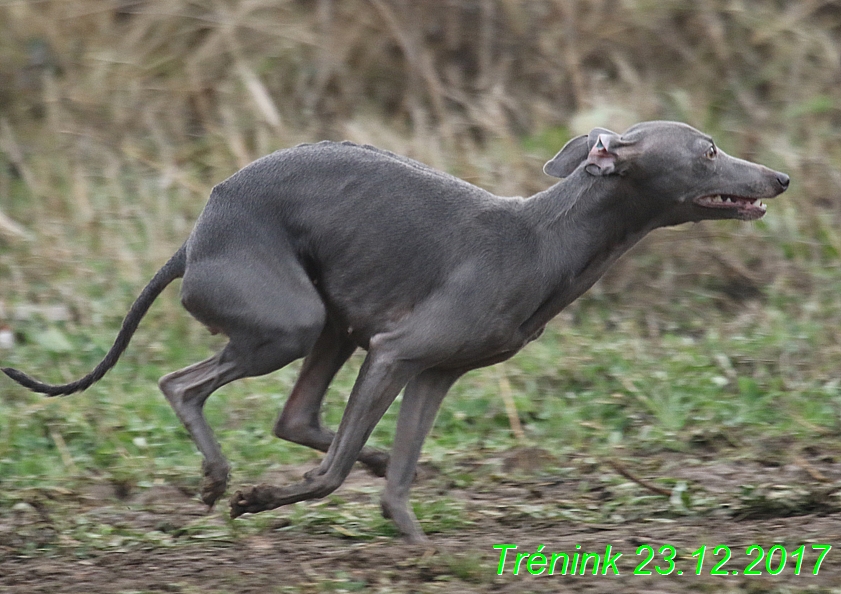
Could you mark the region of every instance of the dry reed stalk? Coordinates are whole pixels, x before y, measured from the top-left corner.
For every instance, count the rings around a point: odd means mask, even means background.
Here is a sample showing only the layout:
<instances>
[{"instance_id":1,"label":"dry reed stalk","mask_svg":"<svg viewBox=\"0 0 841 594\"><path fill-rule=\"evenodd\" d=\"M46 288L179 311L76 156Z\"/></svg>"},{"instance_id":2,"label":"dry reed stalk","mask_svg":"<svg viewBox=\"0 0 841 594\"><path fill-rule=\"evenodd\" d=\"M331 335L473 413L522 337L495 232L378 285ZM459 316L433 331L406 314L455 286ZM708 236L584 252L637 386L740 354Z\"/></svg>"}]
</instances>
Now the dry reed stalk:
<instances>
[{"instance_id":1,"label":"dry reed stalk","mask_svg":"<svg viewBox=\"0 0 841 594\"><path fill-rule=\"evenodd\" d=\"M243 83L249 92L258 110L265 120L278 134L282 134L283 130L280 113L271 97L271 95L261 81L259 77L243 58L238 57L236 60L236 69Z\"/></svg>"},{"instance_id":2,"label":"dry reed stalk","mask_svg":"<svg viewBox=\"0 0 841 594\"><path fill-rule=\"evenodd\" d=\"M563 54L570 77L575 108L579 109L587 105L585 85L581 65L581 60L579 56L579 39L577 23L577 17L578 11L577 0L561 0L560 5L565 34L564 50Z\"/></svg>"},{"instance_id":3,"label":"dry reed stalk","mask_svg":"<svg viewBox=\"0 0 841 594\"><path fill-rule=\"evenodd\" d=\"M413 75L416 80L423 80L440 128L442 136L449 142L453 141L453 133L447 117L444 103L445 91L434 67L431 57L419 40L416 27L408 27L401 24L401 20L384 0L368 0L378 11L400 47ZM404 18L411 16L406 14L413 9L413 5L404 1L400 5L404 8ZM419 127L423 129L429 129L425 122ZM418 19L411 19L410 22L415 23Z\"/></svg>"},{"instance_id":4,"label":"dry reed stalk","mask_svg":"<svg viewBox=\"0 0 841 594\"><path fill-rule=\"evenodd\" d=\"M229 151L235 158L238 168L246 167L253 159L247 148L245 140L236 124L236 117L232 108L226 104L220 105L220 114L222 121L222 132Z\"/></svg>"},{"instance_id":5,"label":"dry reed stalk","mask_svg":"<svg viewBox=\"0 0 841 594\"><path fill-rule=\"evenodd\" d=\"M73 475L78 474L78 468L73 460L72 455L61 433L57 427L52 424L49 428L49 433L58 450L63 463L69 472Z\"/></svg>"},{"instance_id":6,"label":"dry reed stalk","mask_svg":"<svg viewBox=\"0 0 841 594\"><path fill-rule=\"evenodd\" d=\"M84 166L78 156L74 156L72 160L72 177L73 217L77 224L86 225L90 224L96 217L89 198L90 191Z\"/></svg>"},{"instance_id":7,"label":"dry reed stalk","mask_svg":"<svg viewBox=\"0 0 841 594\"><path fill-rule=\"evenodd\" d=\"M634 482L648 490L661 496L672 497L672 491L661 487L646 480L639 478L618 462L614 460L607 460L607 463L620 475Z\"/></svg>"},{"instance_id":8,"label":"dry reed stalk","mask_svg":"<svg viewBox=\"0 0 841 594\"><path fill-rule=\"evenodd\" d=\"M308 112L313 113L318 103L322 101L325 89L333 75L335 62L339 56L334 56L336 31L334 26L335 20L335 0L318 0L316 11L317 27L319 34L318 54L316 58L316 69L315 78L310 89L305 93L304 106Z\"/></svg>"},{"instance_id":9,"label":"dry reed stalk","mask_svg":"<svg viewBox=\"0 0 841 594\"><path fill-rule=\"evenodd\" d=\"M0 117L0 150L6 153L7 157L24 181L29 190L32 197L33 207L33 211L40 215L41 205L40 199L41 195L38 183L32 171L24 159L23 153L17 141L11 125L6 117Z\"/></svg>"},{"instance_id":10,"label":"dry reed stalk","mask_svg":"<svg viewBox=\"0 0 841 594\"><path fill-rule=\"evenodd\" d=\"M17 223L0 210L0 235L1 235L10 240L17 240L21 239L26 240L31 240L33 237L24 227Z\"/></svg>"},{"instance_id":11,"label":"dry reed stalk","mask_svg":"<svg viewBox=\"0 0 841 594\"><path fill-rule=\"evenodd\" d=\"M158 171L162 178L166 179L196 195L205 196L208 188L190 179L180 166L174 170L169 169L163 164L142 154L140 150L134 147L130 143L122 146L122 154L135 164L140 164L154 169ZM109 160L113 163L113 157L109 157Z\"/></svg>"},{"instance_id":12,"label":"dry reed stalk","mask_svg":"<svg viewBox=\"0 0 841 594\"><path fill-rule=\"evenodd\" d=\"M233 60L236 73L249 94L258 113L274 130L278 134L282 134L283 130L280 113L270 93L263 83L258 75L248 63L236 35L236 29L240 26L242 11L235 15L228 11L224 3L216 1L216 9L222 20L221 32Z\"/></svg>"},{"instance_id":13,"label":"dry reed stalk","mask_svg":"<svg viewBox=\"0 0 841 594\"><path fill-rule=\"evenodd\" d=\"M506 373L504 365L500 364L497 368L498 376L498 383L500 394L502 398L509 421L509 425L513 435L517 441L522 441L525 436L513 396L513 391L510 382Z\"/></svg>"},{"instance_id":14,"label":"dry reed stalk","mask_svg":"<svg viewBox=\"0 0 841 594\"><path fill-rule=\"evenodd\" d=\"M825 483L832 481L822 473L810 463L802 456L798 454L794 456L794 463L808 473L814 480Z\"/></svg>"}]
</instances>

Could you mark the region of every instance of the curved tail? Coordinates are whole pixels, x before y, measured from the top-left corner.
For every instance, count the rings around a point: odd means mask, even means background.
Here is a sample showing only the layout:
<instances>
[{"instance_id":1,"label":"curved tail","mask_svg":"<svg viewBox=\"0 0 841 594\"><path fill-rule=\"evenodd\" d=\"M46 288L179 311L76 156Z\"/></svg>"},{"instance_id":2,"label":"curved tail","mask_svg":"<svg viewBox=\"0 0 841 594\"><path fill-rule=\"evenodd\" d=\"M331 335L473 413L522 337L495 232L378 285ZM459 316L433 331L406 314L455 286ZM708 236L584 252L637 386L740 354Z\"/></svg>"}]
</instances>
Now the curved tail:
<instances>
[{"instance_id":1,"label":"curved tail","mask_svg":"<svg viewBox=\"0 0 841 594\"><path fill-rule=\"evenodd\" d=\"M30 390L50 396L67 395L84 390L103 377L116 363L128 345L139 324L151 305L167 285L174 280L183 276L186 268L186 249L183 245L156 274L142 291L129 310L114 343L102 361L89 374L78 380L64 385L53 385L40 382L18 370L11 368L3 368L2 371L12 379Z\"/></svg>"}]
</instances>

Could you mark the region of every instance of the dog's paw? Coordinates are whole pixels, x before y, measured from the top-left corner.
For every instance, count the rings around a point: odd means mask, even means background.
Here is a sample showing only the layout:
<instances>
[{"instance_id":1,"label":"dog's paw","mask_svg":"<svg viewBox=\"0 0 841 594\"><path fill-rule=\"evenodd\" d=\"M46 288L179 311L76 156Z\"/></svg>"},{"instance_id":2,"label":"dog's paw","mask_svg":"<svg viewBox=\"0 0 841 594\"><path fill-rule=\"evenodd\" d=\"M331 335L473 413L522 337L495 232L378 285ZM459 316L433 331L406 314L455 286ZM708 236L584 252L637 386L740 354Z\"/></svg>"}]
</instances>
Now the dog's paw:
<instances>
[{"instance_id":1,"label":"dog's paw","mask_svg":"<svg viewBox=\"0 0 841 594\"><path fill-rule=\"evenodd\" d=\"M228 467L221 467L213 469L204 466L204 478L202 483L201 496L201 500L207 505L212 508L218 499L225 493L228 483Z\"/></svg>"},{"instance_id":2,"label":"dog's paw","mask_svg":"<svg viewBox=\"0 0 841 594\"><path fill-rule=\"evenodd\" d=\"M246 513L256 513L277 507L277 488L269 485L258 485L237 491L230 500L230 514L231 518L236 518Z\"/></svg>"}]
</instances>

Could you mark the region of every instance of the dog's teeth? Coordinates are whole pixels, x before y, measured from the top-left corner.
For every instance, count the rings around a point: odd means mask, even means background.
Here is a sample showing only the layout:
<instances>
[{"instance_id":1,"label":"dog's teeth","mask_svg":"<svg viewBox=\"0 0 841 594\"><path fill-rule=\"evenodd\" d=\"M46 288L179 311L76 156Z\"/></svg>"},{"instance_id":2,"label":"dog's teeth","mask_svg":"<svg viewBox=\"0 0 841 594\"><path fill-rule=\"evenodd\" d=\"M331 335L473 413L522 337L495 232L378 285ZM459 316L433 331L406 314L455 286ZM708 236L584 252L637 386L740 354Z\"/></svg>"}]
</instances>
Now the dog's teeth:
<instances>
[{"instance_id":1,"label":"dog's teeth","mask_svg":"<svg viewBox=\"0 0 841 594\"><path fill-rule=\"evenodd\" d=\"M728 197L724 199L724 202L727 203L732 203L732 201L730 197Z\"/></svg>"},{"instance_id":2,"label":"dog's teeth","mask_svg":"<svg viewBox=\"0 0 841 594\"><path fill-rule=\"evenodd\" d=\"M722 202L722 199L720 195L717 195L712 198L712 202L714 203L718 203Z\"/></svg>"}]
</instances>

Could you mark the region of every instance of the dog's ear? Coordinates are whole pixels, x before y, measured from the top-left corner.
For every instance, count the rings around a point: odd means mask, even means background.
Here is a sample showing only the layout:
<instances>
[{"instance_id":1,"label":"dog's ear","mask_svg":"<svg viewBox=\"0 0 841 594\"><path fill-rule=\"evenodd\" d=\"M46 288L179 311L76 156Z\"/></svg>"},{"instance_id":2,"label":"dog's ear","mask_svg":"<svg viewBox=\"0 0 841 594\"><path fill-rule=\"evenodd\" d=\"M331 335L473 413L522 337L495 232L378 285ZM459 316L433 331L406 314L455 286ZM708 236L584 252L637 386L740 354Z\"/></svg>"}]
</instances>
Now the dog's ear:
<instances>
[{"instance_id":1,"label":"dog's ear","mask_svg":"<svg viewBox=\"0 0 841 594\"><path fill-rule=\"evenodd\" d=\"M569 140L559 152L550 160L544 165L543 170L545 174L558 178L564 178L568 176L586 159L590 149L587 135L582 135Z\"/></svg>"},{"instance_id":2,"label":"dog's ear","mask_svg":"<svg viewBox=\"0 0 841 594\"><path fill-rule=\"evenodd\" d=\"M585 169L590 175L601 176L609 175L615 172L618 156L616 152L616 148L620 141L619 136L612 132L595 129L590 134L590 150L588 154Z\"/></svg>"},{"instance_id":3,"label":"dog's ear","mask_svg":"<svg viewBox=\"0 0 841 594\"><path fill-rule=\"evenodd\" d=\"M559 178L564 178L570 175L581 164L586 162L587 171L593 175L606 175L614 171L616 155L610 152L610 147L622 144L619 135L609 130L601 128L595 128L587 135L581 135L570 140L564 146L552 159L545 164L543 170L548 175Z\"/></svg>"}]
</instances>

